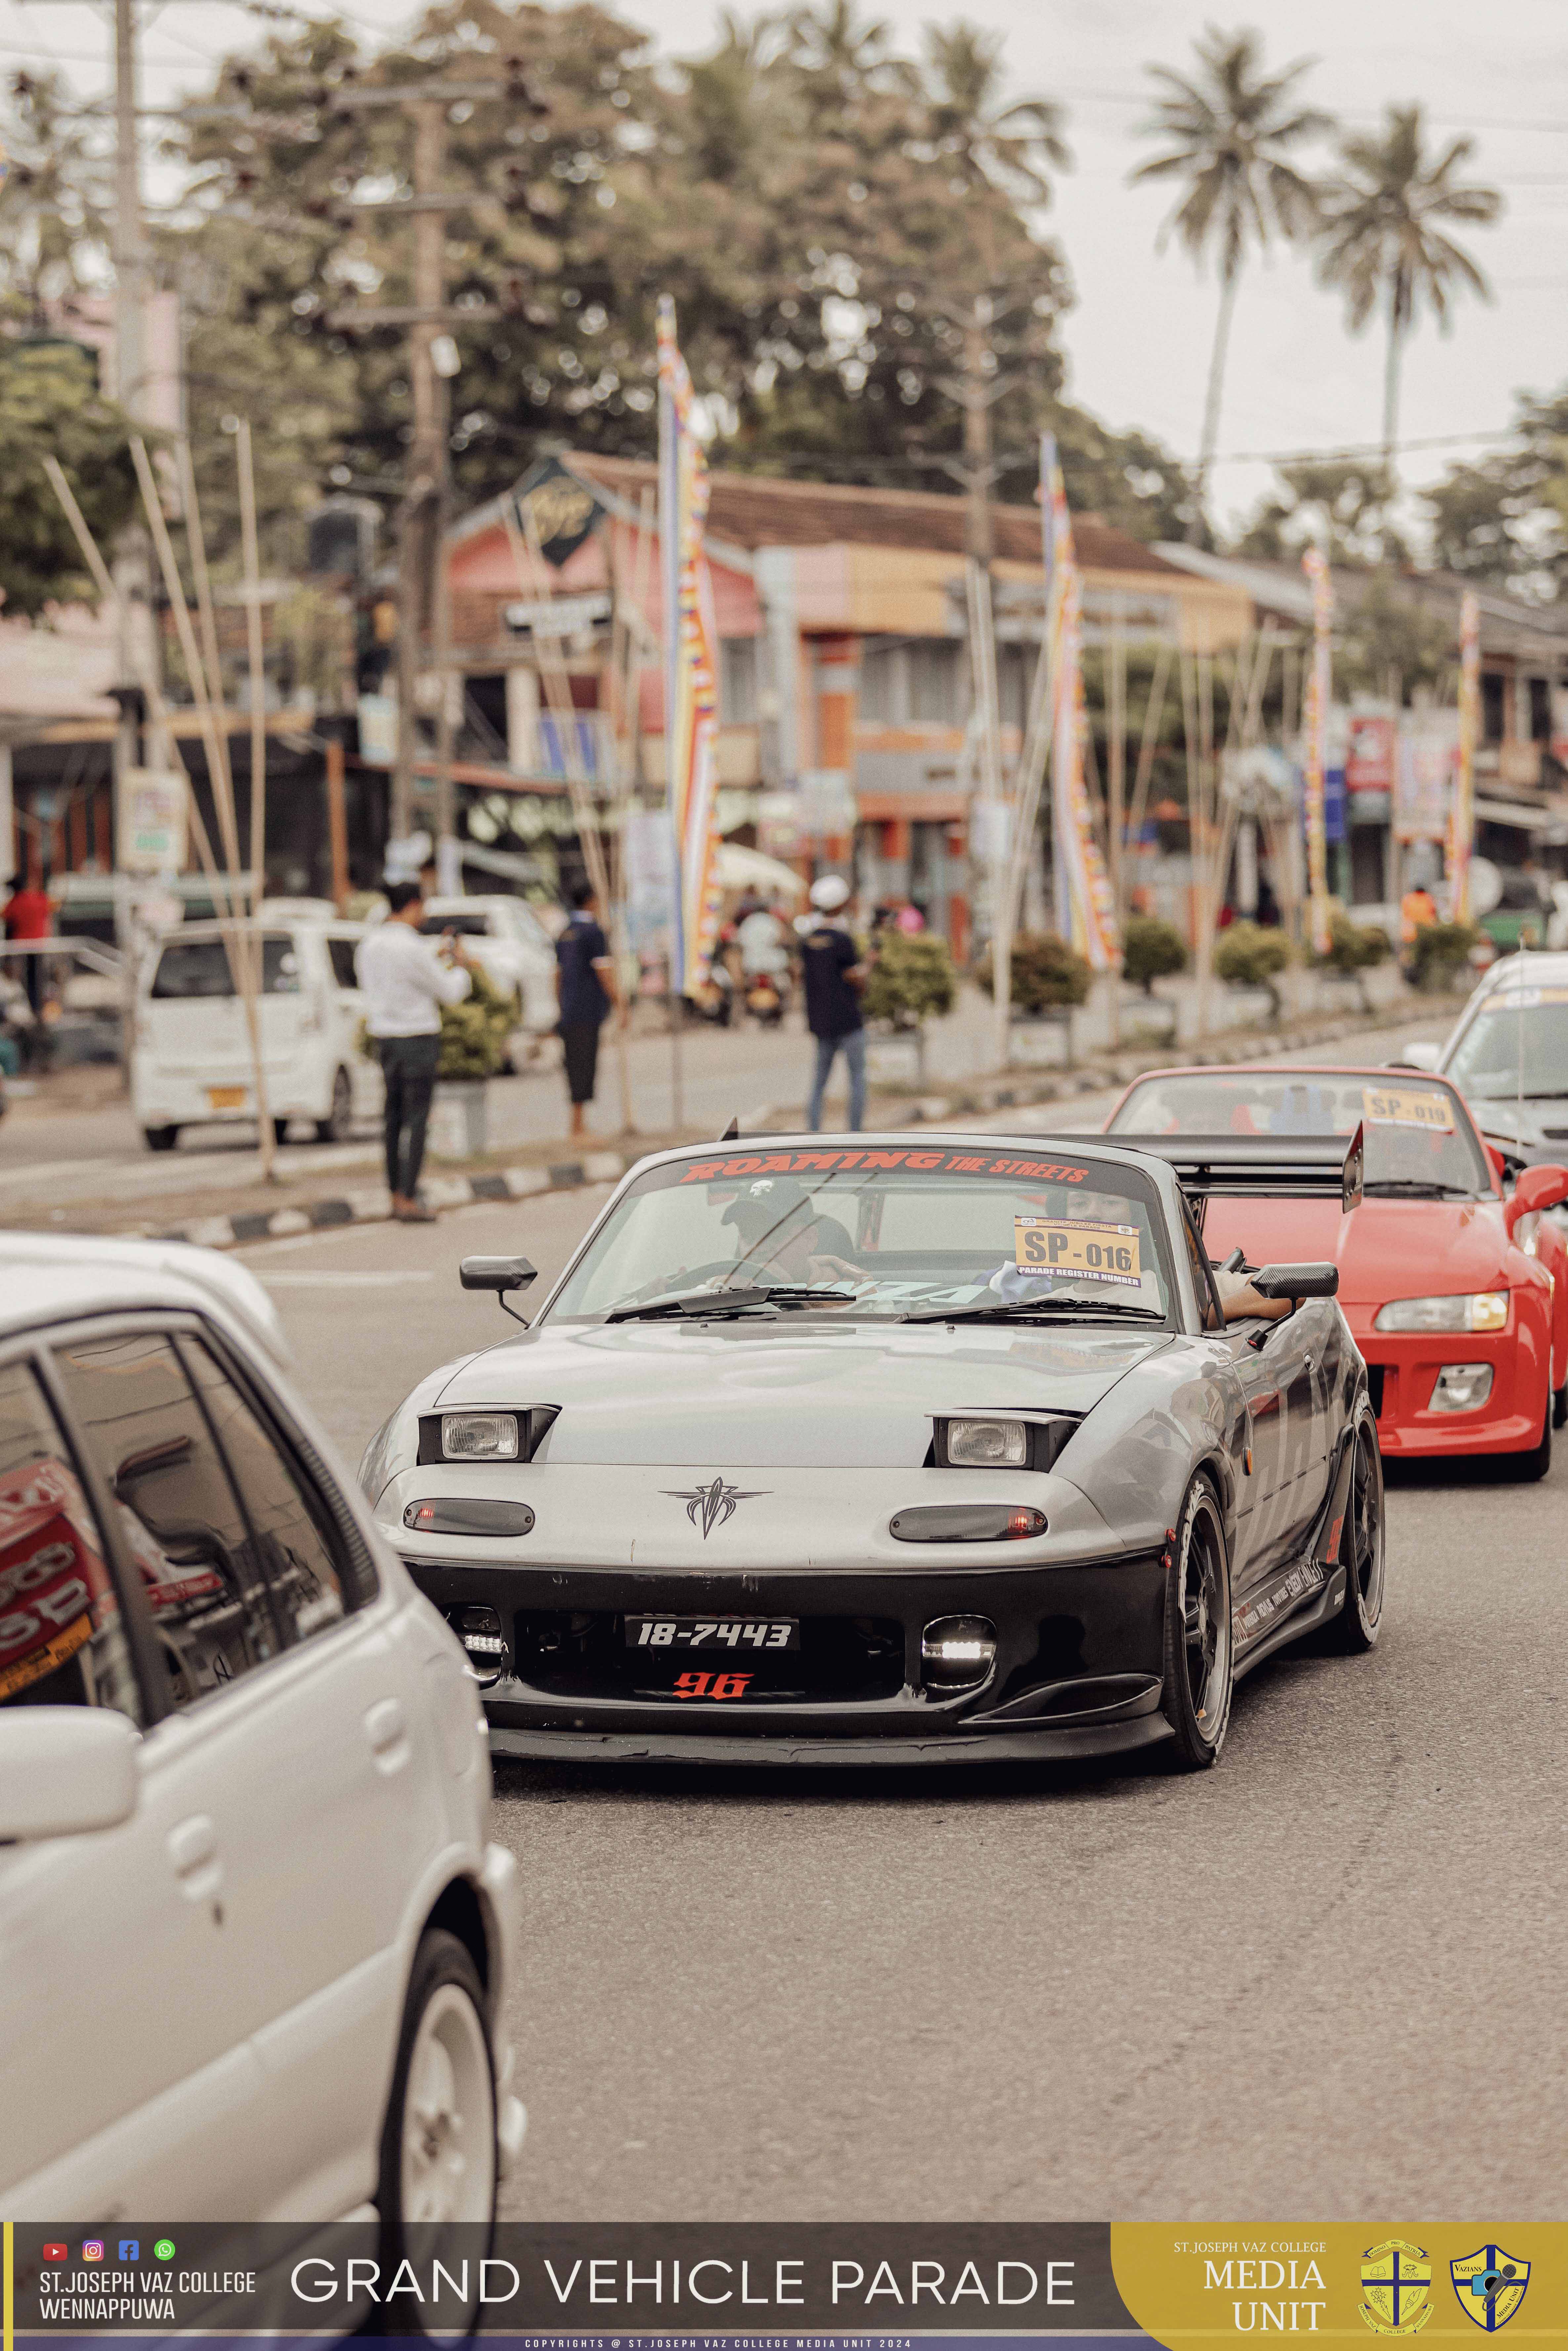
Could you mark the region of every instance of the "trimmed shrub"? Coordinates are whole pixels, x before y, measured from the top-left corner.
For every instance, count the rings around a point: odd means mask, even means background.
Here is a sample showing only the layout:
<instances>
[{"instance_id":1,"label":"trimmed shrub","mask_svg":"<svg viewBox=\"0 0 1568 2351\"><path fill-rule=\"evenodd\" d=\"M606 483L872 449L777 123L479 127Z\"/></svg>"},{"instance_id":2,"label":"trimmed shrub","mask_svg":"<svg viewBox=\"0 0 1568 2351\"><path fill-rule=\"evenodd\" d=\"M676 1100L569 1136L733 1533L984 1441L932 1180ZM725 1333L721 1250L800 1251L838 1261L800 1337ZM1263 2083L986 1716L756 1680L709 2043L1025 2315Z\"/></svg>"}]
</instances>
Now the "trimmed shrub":
<instances>
[{"instance_id":1,"label":"trimmed shrub","mask_svg":"<svg viewBox=\"0 0 1568 2351\"><path fill-rule=\"evenodd\" d=\"M1275 981L1292 958L1289 941L1281 929L1261 926L1252 922L1236 922L1218 935L1214 955L1214 971L1222 981L1234 987L1263 988L1270 998L1271 1016L1277 1021L1282 1007Z\"/></svg>"},{"instance_id":2,"label":"trimmed shrub","mask_svg":"<svg viewBox=\"0 0 1568 2351\"><path fill-rule=\"evenodd\" d=\"M861 997L862 1011L868 1020L886 1020L895 1031L918 1029L926 1019L945 1015L952 1010L956 996L956 977L946 940L930 934L906 935L891 928L879 935L876 955Z\"/></svg>"},{"instance_id":3,"label":"trimmed shrub","mask_svg":"<svg viewBox=\"0 0 1568 2351\"><path fill-rule=\"evenodd\" d=\"M1146 995L1153 995L1153 983L1156 978L1176 975L1185 969L1189 957L1182 935L1174 925L1154 917L1133 915L1126 923L1124 939L1124 978L1141 987Z\"/></svg>"},{"instance_id":4,"label":"trimmed shrub","mask_svg":"<svg viewBox=\"0 0 1568 2351\"><path fill-rule=\"evenodd\" d=\"M1469 956L1484 935L1479 927L1469 924L1437 922L1418 926L1410 950L1410 972L1416 987L1430 992L1449 992L1469 976Z\"/></svg>"},{"instance_id":5,"label":"trimmed shrub","mask_svg":"<svg viewBox=\"0 0 1568 2351\"><path fill-rule=\"evenodd\" d=\"M486 1080L503 1068L509 1036L520 1015L519 1002L516 994L503 994L478 967L470 968L471 988L468 997L457 1005L441 1006L441 1042L437 1075L442 1081Z\"/></svg>"},{"instance_id":6,"label":"trimmed shrub","mask_svg":"<svg viewBox=\"0 0 1568 2351\"><path fill-rule=\"evenodd\" d=\"M1012 944L1010 999L1012 1007L1028 1017L1082 1005L1089 995L1092 979L1090 966L1056 935L1019 933ZM988 958L977 974L978 983L988 995L994 995L994 972Z\"/></svg>"}]
</instances>

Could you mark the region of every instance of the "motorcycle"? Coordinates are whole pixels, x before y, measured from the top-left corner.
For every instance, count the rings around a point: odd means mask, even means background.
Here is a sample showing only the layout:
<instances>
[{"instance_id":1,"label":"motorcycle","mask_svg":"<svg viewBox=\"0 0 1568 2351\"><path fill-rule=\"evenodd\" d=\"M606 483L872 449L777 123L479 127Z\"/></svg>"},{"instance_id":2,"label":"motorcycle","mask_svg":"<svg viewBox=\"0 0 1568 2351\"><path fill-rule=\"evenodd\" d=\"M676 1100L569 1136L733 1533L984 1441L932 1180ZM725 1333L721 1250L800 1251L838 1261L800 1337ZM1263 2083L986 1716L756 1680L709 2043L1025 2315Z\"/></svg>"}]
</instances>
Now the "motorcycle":
<instances>
[{"instance_id":1,"label":"motorcycle","mask_svg":"<svg viewBox=\"0 0 1568 2351\"><path fill-rule=\"evenodd\" d=\"M781 1022L788 1005L788 979L787 975L756 971L747 982L744 1002L746 1012L761 1025L777 1026Z\"/></svg>"}]
</instances>

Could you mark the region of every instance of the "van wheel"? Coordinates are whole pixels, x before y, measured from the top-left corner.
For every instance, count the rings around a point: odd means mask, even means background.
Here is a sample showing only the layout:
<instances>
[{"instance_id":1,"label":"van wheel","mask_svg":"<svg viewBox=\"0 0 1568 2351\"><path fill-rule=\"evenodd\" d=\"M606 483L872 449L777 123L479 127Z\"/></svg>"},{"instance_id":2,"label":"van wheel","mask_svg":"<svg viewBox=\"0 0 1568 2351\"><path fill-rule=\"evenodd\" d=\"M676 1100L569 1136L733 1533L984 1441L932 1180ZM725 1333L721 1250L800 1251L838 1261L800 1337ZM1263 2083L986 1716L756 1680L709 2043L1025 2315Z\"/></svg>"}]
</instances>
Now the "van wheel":
<instances>
[{"instance_id":1,"label":"van wheel","mask_svg":"<svg viewBox=\"0 0 1568 2351\"><path fill-rule=\"evenodd\" d=\"M316 1123L317 1140L323 1144L338 1144L349 1140L352 1113L351 1082L347 1070L340 1067L334 1075L330 1108L327 1118Z\"/></svg>"},{"instance_id":2,"label":"van wheel","mask_svg":"<svg viewBox=\"0 0 1568 2351\"><path fill-rule=\"evenodd\" d=\"M178 1125L166 1125L142 1129L142 1139L146 1148L154 1152L168 1152L175 1148L180 1132Z\"/></svg>"},{"instance_id":3,"label":"van wheel","mask_svg":"<svg viewBox=\"0 0 1568 2351\"><path fill-rule=\"evenodd\" d=\"M410 2235L416 2231L421 2260L440 2252L440 2232L461 2226L468 2235L464 2250L472 2252L475 2223L487 2235L495 2218L497 2172L497 2098L484 1997L472 1957L459 1939L443 1929L426 1929L417 1947L411 1975L382 2140L378 2199L383 2261L396 2264L410 2250Z\"/></svg>"}]
</instances>

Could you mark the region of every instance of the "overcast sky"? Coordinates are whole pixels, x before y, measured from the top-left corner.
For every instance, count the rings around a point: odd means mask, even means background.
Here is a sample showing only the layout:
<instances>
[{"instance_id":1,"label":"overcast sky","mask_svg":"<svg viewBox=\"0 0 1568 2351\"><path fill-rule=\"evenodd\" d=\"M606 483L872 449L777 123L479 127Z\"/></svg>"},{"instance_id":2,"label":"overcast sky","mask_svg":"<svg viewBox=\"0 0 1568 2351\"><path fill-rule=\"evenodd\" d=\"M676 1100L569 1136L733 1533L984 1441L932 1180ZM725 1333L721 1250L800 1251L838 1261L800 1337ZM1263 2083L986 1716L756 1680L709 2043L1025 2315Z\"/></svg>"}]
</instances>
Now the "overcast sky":
<instances>
[{"instance_id":1,"label":"overcast sky","mask_svg":"<svg viewBox=\"0 0 1568 2351\"><path fill-rule=\"evenodd\" d=\"M1063 328L1071 394L1116 426L1140 425L1188 458L1197 449L1217 287L1176 251L1155 251L1166 198L1158 188L1130 190L1125 174L1143 152L1133 134L1144 112L1146 62L1185 63L1206 22L1260 28L1273 64L1308 54L1320 60L1306 87L1312 100L1358 126L1374 124L1385 103L1420 100L1439 132L1474 132L1474 174L1503 189L1508 207L1501 226L1469 236L1497 292L1491 306L1466 300L1447 337L1427 321L1406 354L1401 441L1452 444L1408 450L1401 462L1408 483L1428 479L1508 426L1515 389L1554 390L1568 373L1568 0L1250 0L1231 9L1212 0L974 0L949 7L921 0L876 0L911 49L928 19L961 14L1004 33L1014 94L1052 96L1068 107L1074 168L1062 176L1051 220L1070 262L1079 298ZM1214 501L1228 515L1246 510L1270 484L1270 467L1242 456L1375 443L1379 434L1383 345L1376 328L1350 340L1336 299L1318 290L1303 260L1280 255L1244 280L1232 344ZM256 30L256 20L218 0L171 0L144 13L144 103L165 102L204 78L216 57ZM84 93L107 88L108 25L87 0L0 0L0 64L63 57ZM673 55L697 51L710 39L718 11L710 0L628 0L622 10ZM402 6L355 0L340 12L362 28L394 29L410 20Z\"/></svg>"}]
</instances>

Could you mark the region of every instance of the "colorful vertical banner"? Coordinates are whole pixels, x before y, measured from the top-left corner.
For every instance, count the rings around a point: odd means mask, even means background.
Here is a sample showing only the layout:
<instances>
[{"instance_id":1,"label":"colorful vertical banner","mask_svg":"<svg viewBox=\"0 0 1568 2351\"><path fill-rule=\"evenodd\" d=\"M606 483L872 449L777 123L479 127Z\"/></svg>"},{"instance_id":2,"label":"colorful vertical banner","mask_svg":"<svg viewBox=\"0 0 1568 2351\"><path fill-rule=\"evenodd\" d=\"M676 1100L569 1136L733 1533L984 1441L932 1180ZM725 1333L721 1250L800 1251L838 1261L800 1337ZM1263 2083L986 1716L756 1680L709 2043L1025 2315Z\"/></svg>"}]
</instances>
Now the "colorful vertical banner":
<instances>
[{"instance_id":1,"label":"colorful vertical banner","mask_svg":"<svg viewBox=\"0 0 1568 2351\"><path fill-rule=\"evenodd\" d=\"M716 635L710 570L702 549L709 494L708 469L694 424L695 394L676 339L674 308L669 297L660 297L657 319L660 406L659 532L664 622L666 799L674 854L672 974L677 991L687 994L705 982L718 929L719 894L715 879L716 758Z\"/></svg>"},{"instance_id":2,"label":"colorful vertical banner","mask_svg":"<svg viewBox=\"0 0 1568 2351\"><path fill-rule=\"evenodd\" d=\"M1312 659L1308 677L1303 718L1305 787L1304 816L1307 856L1310 943L1314 953L1325 954L1333 941L1326 871L1325 787L1328 721L1332 695L1331 634L1333 608L1333 590L1327 559L1321 549L1309 546L1301 559L1312 588L1313 631Z\"/></svg>"},{"instance_id":3,"label":"colorful vertical banner","mask_svg":"<svg viewBox=\"0 0 1568 2351\"><path fill-rule=\"evenodd\" d=\"M1047 595L1045 621L1052 704L1051 769L1054 908L1059 934L1097 971L1115 970L1120 961L1113 894L1094 831L1086 778L1085 746L1087 721L1082 674L1082 576L1076 559L1071 517L1054 441L1048 434L1041 443L1041 489Z\"/></svg>"},{"instance_id":4,"label":"colorful vertical banner","mask_svg":"<svg viewBox=\"0 0 1568 2351\"><path fill-rule=\"evenodd\" d=\"M1466 590L1461 596L1459 621L1458 743L1457 769L1448 826L1447 852L1450 920L1463 924L1470 920L1469 872L1474 834L1474 764L1479 727L1480 673L1479 610L1476 591Z\"/></svg>"}]
</instances>

